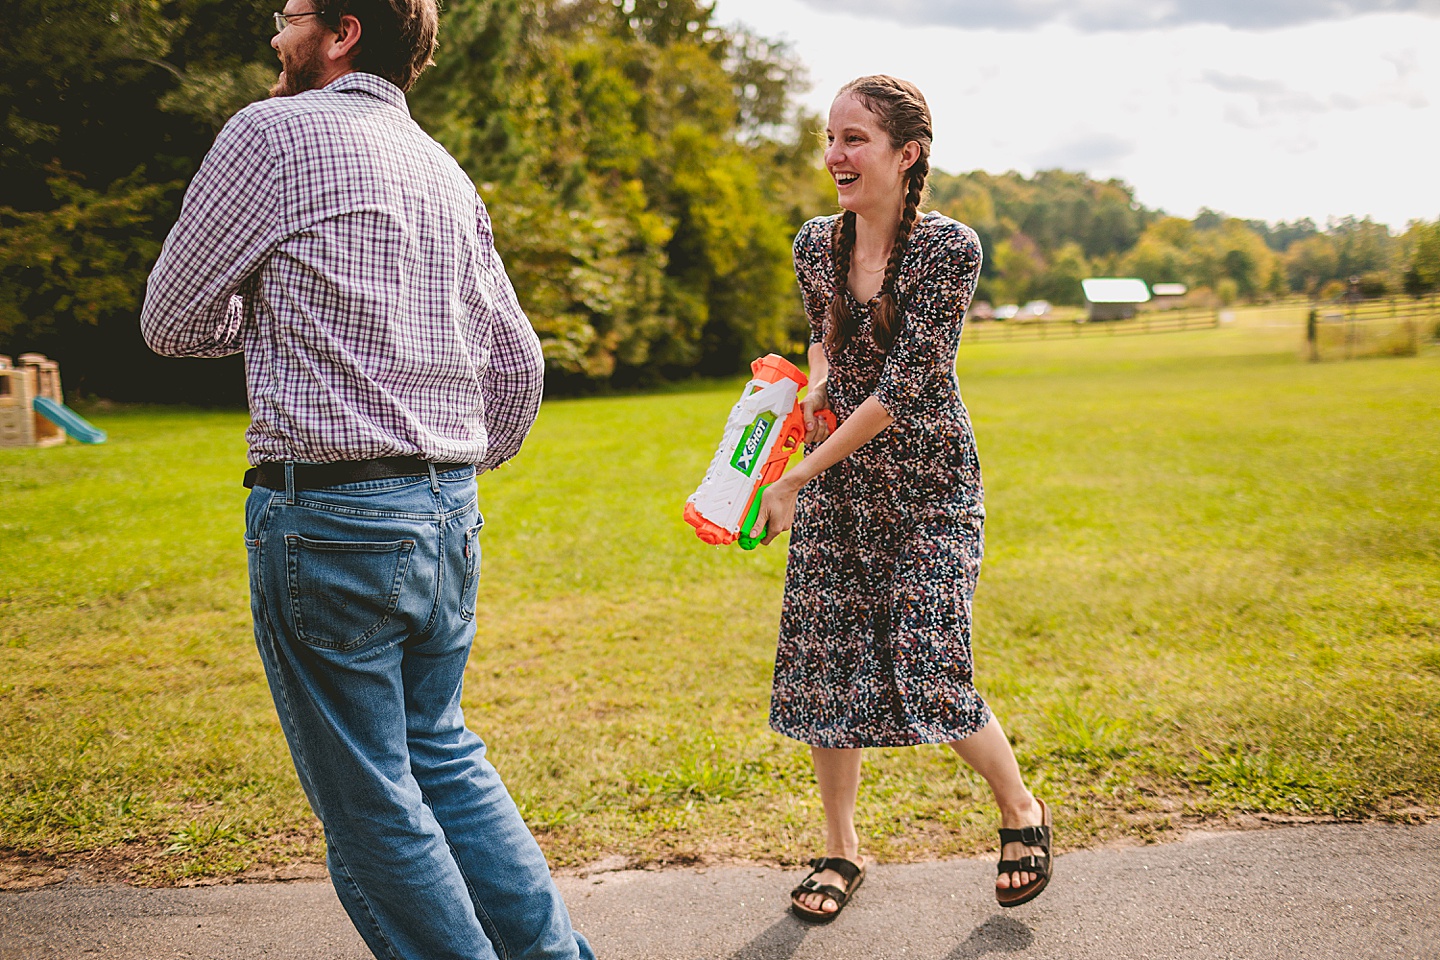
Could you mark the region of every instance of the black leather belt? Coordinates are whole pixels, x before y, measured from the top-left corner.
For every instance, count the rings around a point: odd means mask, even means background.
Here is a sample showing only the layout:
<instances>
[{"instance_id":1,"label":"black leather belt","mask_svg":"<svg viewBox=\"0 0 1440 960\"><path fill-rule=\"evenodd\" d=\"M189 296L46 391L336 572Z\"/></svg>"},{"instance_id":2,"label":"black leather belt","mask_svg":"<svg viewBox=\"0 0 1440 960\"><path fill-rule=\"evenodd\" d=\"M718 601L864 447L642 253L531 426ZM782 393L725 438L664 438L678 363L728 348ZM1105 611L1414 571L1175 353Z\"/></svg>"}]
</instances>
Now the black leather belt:
<instances>
[{"instance_id":1,"label":"black leather belt","mask_svg":"<svg viewBox=\"0 0 1440 960\"><path fill-rule=\"evenodd\" d=\"M293 481L295 489L317 489L351 483L408 476L428 476L431 462L415 457L388 457L359 461L343 461L324 463L293 463ZM284 462L266 462L250 468L245 472L243 484L247 489L257 486L283 491L286 487ZM432 464L437 474L470 467L470 464L437 462Z\"/></svg>"}]
</instances>

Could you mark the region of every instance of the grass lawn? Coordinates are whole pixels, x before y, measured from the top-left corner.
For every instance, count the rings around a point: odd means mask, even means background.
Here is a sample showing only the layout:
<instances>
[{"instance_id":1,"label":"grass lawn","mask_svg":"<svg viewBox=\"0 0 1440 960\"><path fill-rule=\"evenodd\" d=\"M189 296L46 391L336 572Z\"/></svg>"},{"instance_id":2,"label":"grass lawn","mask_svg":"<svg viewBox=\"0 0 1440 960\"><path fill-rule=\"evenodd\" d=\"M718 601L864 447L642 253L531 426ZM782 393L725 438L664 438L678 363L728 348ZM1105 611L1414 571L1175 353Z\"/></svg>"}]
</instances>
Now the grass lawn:
<instances>
[{"instance_id":1,"label":"grass lawn","mask_svg":"<svg viewBox=\"0 0 1440 960\"><path fill-rule=\"evenodd\" d=\"M1142 337L975 344L962 348L960 381L977 430L987 486L987 552L975 609L976 682L1008 729L1028 778L1054 809L1061 850L1117 840L1152 840L1193 822L1227 822L1253 815L1419 819L1440 815L1440 350L1413 357L1309 365L1300 360L1300 315L1254 311L1219 329ZM705 547L679 518L682 502L702 476L739 381L656 395L548 402L520 459L481 480L485 572L465 706L555 865L748 859L795 863L821 850L821 820L805 747L769 732L765 715L785 552ZM251 640L242 531L243 414L165 410L91 411L108 444L0 452L0 863L97 863L140 883L245 875L323 857L319 834L295 780ZM891 861L991 852L996 823L984 784L937 747L868 751L859 820L866 852Z\"/></svg>"}]
</instances>

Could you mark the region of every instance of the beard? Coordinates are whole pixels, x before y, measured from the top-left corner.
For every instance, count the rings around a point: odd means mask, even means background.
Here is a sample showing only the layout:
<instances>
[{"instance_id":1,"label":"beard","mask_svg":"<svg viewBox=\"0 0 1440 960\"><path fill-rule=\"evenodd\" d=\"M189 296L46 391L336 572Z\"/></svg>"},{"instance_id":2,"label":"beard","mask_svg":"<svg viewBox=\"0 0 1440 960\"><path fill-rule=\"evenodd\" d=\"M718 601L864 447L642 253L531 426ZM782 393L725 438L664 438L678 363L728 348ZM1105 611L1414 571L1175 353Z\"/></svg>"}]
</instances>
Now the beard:
<instances>
[{"instance_id":1,"label":"beard","mask_svg":"<svg viewBox=\"0 0 1440 960\"><path fill-rule=\"evenodd\" d=\"M319 87L322 73L321 36L312 36L301 46L297 47L292 55L280 54L282 72L268 93L272 97L291 96Z\"/></svg>"}]
</instances>

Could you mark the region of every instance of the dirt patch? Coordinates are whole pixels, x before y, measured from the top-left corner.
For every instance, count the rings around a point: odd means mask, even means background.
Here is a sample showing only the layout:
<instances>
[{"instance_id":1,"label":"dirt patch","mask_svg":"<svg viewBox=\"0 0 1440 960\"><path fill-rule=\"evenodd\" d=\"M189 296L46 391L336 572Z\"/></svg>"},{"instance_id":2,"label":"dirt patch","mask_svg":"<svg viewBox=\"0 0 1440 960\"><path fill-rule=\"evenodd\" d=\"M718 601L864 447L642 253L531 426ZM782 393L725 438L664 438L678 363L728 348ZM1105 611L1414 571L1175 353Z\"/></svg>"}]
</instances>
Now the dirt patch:
<instances>
[{"instance_id":1,"label":"dirt patch","mask_svg":"<svg viewBox=\"0 0 1440 960\"><path fill-rule=\"evenodd\" d=\"M0 848L0 890L29 890L63 883L73 885L123 884L142 887L205 886L252 882L280 882L323 879L329 876L321 858L314 855L316 838L306 833L265 838L263 851L247 858L243 869L209 869L171 851L163 841L137 841L89 851L39 852Z\"/></svg>"},{"instance_id":2,"label":"dirt patch","mask_svg":"<svg viewBox=\"0 0 1440 960\"><path fill-rule=\"evenodd\" d=\"M163 848L160 844L132 843L98 850L56 853L40 853L0 848L0 890L26 890L62 883L86 884L119 883L136 883L136 866L161 857Z\"/></svg>"}]
</instances>

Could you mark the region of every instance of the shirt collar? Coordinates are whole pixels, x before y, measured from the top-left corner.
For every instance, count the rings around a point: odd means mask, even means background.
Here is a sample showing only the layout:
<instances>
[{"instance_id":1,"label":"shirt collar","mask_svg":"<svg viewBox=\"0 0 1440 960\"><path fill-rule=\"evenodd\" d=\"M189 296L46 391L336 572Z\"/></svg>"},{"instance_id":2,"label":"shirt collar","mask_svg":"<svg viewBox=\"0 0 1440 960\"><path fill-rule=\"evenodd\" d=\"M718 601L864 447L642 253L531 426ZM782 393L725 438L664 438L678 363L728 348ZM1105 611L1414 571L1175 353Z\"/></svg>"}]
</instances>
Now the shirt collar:
<instances>
[{"instance_id":1,"label":"shirt collar","mask_svg":"<svg viewBox=\"0 0 1440 960\"><path fill-rule=\"evenodd\" d=\"M373 96L399 109L409 115L408 105L403 91L390 82L377 75L360 71L352 71L326 85L325 90L337 93L361 93Z\"/></svg>"}]
</instances>

